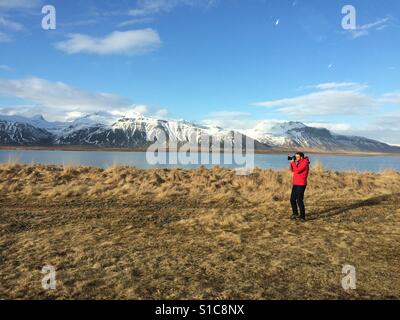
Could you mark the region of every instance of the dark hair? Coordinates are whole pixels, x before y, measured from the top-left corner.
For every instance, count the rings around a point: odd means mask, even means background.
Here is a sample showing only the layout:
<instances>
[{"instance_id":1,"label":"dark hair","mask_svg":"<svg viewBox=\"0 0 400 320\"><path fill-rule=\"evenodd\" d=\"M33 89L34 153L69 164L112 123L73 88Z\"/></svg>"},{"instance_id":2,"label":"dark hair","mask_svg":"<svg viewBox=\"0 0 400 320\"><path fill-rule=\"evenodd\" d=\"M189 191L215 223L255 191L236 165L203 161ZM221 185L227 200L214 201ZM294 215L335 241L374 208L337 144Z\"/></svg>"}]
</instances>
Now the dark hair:
<instances>
[{"instance_id":1,"label":"dark hair","mask_svg":"<svg viewBox=\"0 0 400 320\"><path fill-rule=\"evenodd\" d=\"M297 152L296 155L298 155L302 158L306 157L304 156L306 155L302 152Z\"/></svg>"}]
</instances>

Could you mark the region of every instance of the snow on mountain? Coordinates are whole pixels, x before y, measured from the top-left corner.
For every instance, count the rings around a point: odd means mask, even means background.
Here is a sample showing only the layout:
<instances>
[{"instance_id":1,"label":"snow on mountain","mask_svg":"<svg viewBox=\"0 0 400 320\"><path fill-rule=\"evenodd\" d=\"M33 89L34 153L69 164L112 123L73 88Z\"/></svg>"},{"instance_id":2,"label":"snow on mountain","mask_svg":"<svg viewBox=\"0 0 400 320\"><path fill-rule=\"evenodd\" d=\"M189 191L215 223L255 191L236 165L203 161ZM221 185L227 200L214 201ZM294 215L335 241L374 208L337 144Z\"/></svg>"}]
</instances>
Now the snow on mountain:
<instances>
[{"instance_id":1,"label":"snow on mountain","mask_svg":"<svg viewBox=\"0 0 400 320\"><path fill-rule=\"evenodd\" d=\"M300 122L280 122L262 121L254 128L249 130L245 130L244 133L257 140L275 147L287 148L291 149L295 148L300 149L320 151L358 151L381 152L399 152L400 149L378 141L361 137L340 135L334 134L324 128L318 128L310 127Z\"/></svg>"},{"instance_id":2,"label":"snow on mountain","mask_svg":"<svg viewBox=\"0 0 400 320\"><path fill-rule=\"evenodd\" d=\"M45 118L41 115L37 115L32 117L26 117L15 115L0 115L0 120L3 120L8 122L13 123L27 124L37 128L43 129L51 133L56 135L61 131L67 126L67 123L63 122L50 122L44 119Z\"/></svg>"},{"instance_id":3,"label":"snow on mountain","mask_svg":"<svg viewBox=\"0 0 400 320\"><path fill-rule=\"evenodd\" d=\"M155 141L165 141L176 142L178 146L191 141L201 142L201 135L207 135L219 142L223 141L233 142L233 131L222 128L198 125L182 120L166 120L142 116L139 115L133 118L121 117L123 118L109 117L104 114L94 114L76 120L65 129L57 139L57 143L64 145L92 145L106 147L110 146L117 147L141 147L149 145Z\"/></svg>"},{"instance_id":4,"label":"snow on mountain","mask_svg":"<svg viewBox=\"0 0 400 320\"><path fill-rule=\"evenodd\" d=\"M270 145L275 146L283 147L289 145L291 140L297 135L295 129L300 129L305 127L304 123L296 122L281 122L269 121L265 120L258 123L255 127L251 129L245 130L243 132L252 138L262 143Z\"/></svg>"},{"instance_id":5,"label":"snow on mountain","mask_svg":"<svg viewBox=\"0 0 400 320\"><path fill-rule=\"evenodd\" d=\"M20 123L13 121L8 121L0 119L0 145L27 145L25 146L33 145L38 146L40 145L45 146L53 144L53 135L49 132L44 129L38 128L31 125L27 123Z\"/></svg>"},{"instance_id":6,"label":"snow on mountain","mask_svg":"<svg viewBox=\"0 0 400 320\"><path fill-rule=\"evenodd\" d=\"M118 117L106 112L97 112L95 113L86 115L82 117L78 118L73 121L69 123L68 127L66 128L65 129L63 134L74 131L89 127L98 126L110 126L120 118Z\"/></svg>"},{"instance_id":7,"label":"snow on mountain","mask_svg":"<svg viewBox=\"0 0 400 320\"><path fill-rule=\"evenodd\" d=\"M116 122L112 127L115 129L119 128L128 131L134 131L136 130L145 132L148 137L152 135L158 139L162 138L158 134L164 133L168 139L179 142L188 142L191 137L195 137L197 142L199 142L201 134L204 134L215 137L217 140L221 140L227 137L231 137L233 132L229 130L225 130L221 128L208 126L199 125L182 120L164 120L146 117L140 117L138 118L123 118ZM149 139L150 142L155 139Z\"/></svg>"},{"instance_id":8,"label":"snow on mountain","mask_svg":"<svg viewBox=\"0 0 400 320\"><path fill-rule=\"evenodd\" d=\"M178 147L194 139L197 143L201 143L201 137L205 135L212 138L220 144L227 142L231 145L236 131L210 125L200 125L182 120L166 120L139 115L132 117L122 117L105 112L97 112L77 119L71 122L47 122L41 115L30 118L18 116L0 116L0 145L59 145L82 146L111 147L145 147L150 145L155 141L166 140L176 142ZM324 151L359 151L382 152L400 152L400 148L366 138L333 134L328 129L311 127L299 122L260 121L254 128L240 132L253 140L256 149L267 149L273 147L292 149Z\"/></svg>"}]
</instances>

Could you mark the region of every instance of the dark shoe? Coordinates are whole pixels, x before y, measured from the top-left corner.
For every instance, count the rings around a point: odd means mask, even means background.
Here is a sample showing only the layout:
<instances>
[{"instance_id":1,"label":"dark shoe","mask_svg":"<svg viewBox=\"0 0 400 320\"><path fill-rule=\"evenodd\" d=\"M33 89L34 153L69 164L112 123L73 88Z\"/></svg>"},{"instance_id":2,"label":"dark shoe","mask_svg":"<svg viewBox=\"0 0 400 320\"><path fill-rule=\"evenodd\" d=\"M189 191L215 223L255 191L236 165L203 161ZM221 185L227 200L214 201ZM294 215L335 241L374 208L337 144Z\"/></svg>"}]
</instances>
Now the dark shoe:
<instances>
[{"instance_id":1,"label":"dark shoe","mask_svg":"<svg viewBox=\"0 0 400 320\"><path fill-rule=\"evenodd\" d=\"M303 223L307 221L306 220L304 217L300 217L299 221Z\"/></svg>"},{"instance_id":2,"label":"dark shoe","mask_svg":"<svg viewBox=\"0 0 400 320\"><path fill-rule=\"evenodd\" d=\"M290 218L293 220L299 219L299 216L298 215L292 214Z\"/></svg>"}]
</instances>

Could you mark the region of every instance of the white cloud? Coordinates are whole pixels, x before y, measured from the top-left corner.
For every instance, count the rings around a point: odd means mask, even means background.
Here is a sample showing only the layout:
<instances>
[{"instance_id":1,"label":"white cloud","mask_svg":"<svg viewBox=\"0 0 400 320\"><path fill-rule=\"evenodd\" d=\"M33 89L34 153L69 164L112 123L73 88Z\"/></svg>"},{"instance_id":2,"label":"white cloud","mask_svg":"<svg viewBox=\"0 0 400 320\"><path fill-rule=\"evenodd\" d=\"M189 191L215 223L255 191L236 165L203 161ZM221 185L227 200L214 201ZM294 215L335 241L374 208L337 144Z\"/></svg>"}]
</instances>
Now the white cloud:
<instances>
[{"instance_id":1,"label":"white cloud","mask_svg":"<svg viewBox=\"0 0 400 320\"><path fill-rule=\"evenodd\" d=\"M117 25L119 27L125 27L133 25L148 23L155 21L150 17L144 17L142 18L136 18L128 20L122 22Z\"/></svg>"},{"instance_id":2,"label":"white cloud","mask_svg":"<svg viewBox=\"0 0 400 320\"><path fill-rule=\"evenodd\" d=\"M392 114L387 114L376 118L371 122L365 122L361 125L356 126L348 123L320 122L305 122L306 125L319 128L325 128L334 133L353 136L360 136L383 142L394 145L400 145L400 126L398 125L400 122L400 113L394 113Z\"/></svg>"},{"instance_id":3,"label":"white cloud","mask_svg":"<svg viewBox=\"0 0 400 320\"><path fill-rule=\"evenodd\" d=\"M162 109L158 110L155 114L155 117L161 118L165 118L168 114L168 110L166 109Z\"/></svg>"},{"instance_id":4,"label":"white cloud","mask_svg":"<svg viewBox=\"0 0 400 320\"><path fill-rule=\"evenodd\" d=\"M11 42L12 40L11 36L9 36L9 35L5 33L0 31L0 43L2 43Z\"/></svg>"},{"instance_id":5,"label":"white cloud","mask_svg":"<svg viewBox=\"0 0 400 320\"><path fill-rule=\"evenodd\" d=\"M386 114L381 116L376 119L375 118L374 124L379 127L381 128L385 128L389 127L396 131L398 131L400 135L400 125L399 127L400 119L400 111L396 113ZM399 142L400 144L400 139Z\"/></svg>"},{"instance_id":6,"label":"white cloud","mask_svg":"<svg viewBox=\"0 0 400 320\"><path fill-rule=\"evenodd\" d=\"M0 27L1 27L14 31L21 31L25 30L25 27L21 24L17 22L7 19L3 17L0 17Z\"/></svg>"},{"instance_id":7,"label":"white cloud","mask_svg":"<svg viewBox=\"0 0 400 320\"><path fill-rule=\"evenodd\" d=\"M395 104L400 102L400 94L396 93L391 93L385 94L379 97L374 97L363 92L369 87L367 85L355 82L328 82L310 86L304 86L299 89L318 89L308 94L295 97L255 103L254 105L276 109L276 111L292 115L301 116L324 115L337 115L360 114L369 111L373 108L382 106L389 103Z\"/></svg>"},{"instance_id":8,"label":"white cloud","mask_svg":"<svg viewBox=\"0 0 400 320\"><path fill-rule=\"evenodd\" d=\"M389 16L385 18L379 19L377 21L359 26L358 26L353 30L349 30L353 39L355 39L363 36L367 36L371 31L378 31L382 30L388 26L388 23L390 20Z\"/></svg>"},{"instance_id":9,"label":"white cloud","mask_svg":"<svg viewBox=\"0 0 400 320\"><path fill-rule=\"evenodd\" d=\"M230 130L236 130L241 132L242 131L254 128L257 124L261 122L260 120L244 119L246 120L240 119L205 119L201 121L201 123L208 126L217 127L221 127Z\"/></svg>"},{"instance_id":10,"label":"white cloud","mask_svg":"<svg viewBox=\"0 0 400 320\"><path fill-rule=\"evenodd\" d=\"M20 115L25 114L29 116L33 115L28 112L33 109L34 109L35 106L31 105L13 105L12 107L8 107L3 105L0 105L0 114L4 115L8 115L12 116L13 115Z\"/></svg>"},{"instance_id":11,"label":"white cloud","mask_svg":"<svg viewBox=\"0 0 400 320\"><path fill-rule=\"evenodd\" d=\"M295 115L300 115L304 116L309 115L323 115L346 114L357 114L369 108L378 106L379 104L377 100L357 90L326 90L324 91L316 92L301 96L296 97L256 103L255 105L272 108L278 108L279 112Z\"/></svg>"},{"instance_id":12,"label":"white cloud","mask_svg":"<svg viewBox=\"0 0 400 320\"><path fill-rule=\"evenodd\" d=\"M325 128L333 132L336 132L341 133L346 132L352 129L352 125L347 123L340 123L322 122L307 122L303 123L306 124L308 126L316 128Z\"/></svg>"},{"instance_id":13,"label":"white cloud","mask_svg":"<svg viewBox=\"0 0 400 320\"><path fill-rule=\"evenodd\" d=\"M0 16L0 26L3 30L7 30L7 33L3 31L0 31L0 43L4 43L13 41L12 33L15 32L20 32L25 30L25 28L22 24Z\"/></svg>"},{"instance_id":14,"label":"white cloud","mask_svg":"<svg viewBox=\"0 0 400 320\"><path fill-rule=\"evenodd\" d=\"M322 90L327 90L343 88L351 88L359 90L366 88L366 86L358 83L352 82L331 82L327 83L324 83L313 86L310 87L316 88Z\"/></svg>"},{"instance_id":15,"label":"white cloud","mask_svg":"<svg viewBox=\"0 0 400 320\"><path fill-rule=\"evenodd\" d=\"M400 92L396 92L394 93L387 93L382 96L381 101L384 103L392 105L396 105L400 106Z\"/></svg>"},{"instance_id":16,"label":"white cloud","mask_svg":"<svg viewBox=\"0 0 400 320\"><path fill-rule=\"evenodd\" d=\"M338 132L343 134L361 136L380 141L390 144L395 145L400 145L400 126L398 125L400 122L400 113L398 112L396 113L386 114L376 117L371 123L366 123L362 126L352 127L347 130L345 130Z\"/></svg>"},{"instance_id":17,"label":"white cloud","mask_svg":"<svg viewBox=\"0 0 400 320\"><path fill-rule=\"evenodd\" d=\"M25 30L25 28L22 24L12 20L6 18L2 16L0 16L0 27L3 31L0 31L0 43L5 43L13 41L13 38L12 33L15 32L20 32ZM1 5L1 1L0 4L0 9L2 8ZM7 32L6 32L3 30L7 30Z\"/></svg>"},{"instance_id":18,"label":"white cloud","mask_svg":"<svg viewBox=\"0 0 400 320\"><path fill-rule=\"evenodd\" d=\"M139 0L137 7L129 11L130 16L140 17L158 14L164 12L168 12L176 7L181 5L192 6L196 6L203 7L207 8L213 5L217 0Z\"/></svg>"},{"instance_id":19,"label":"white cloud","mask_svg":"<svg viewBox=\"0 0 400 320\"><path fill-rule=\"evenodd\" d=\"M14 105L12 106L0 106L0 114L5 115L15 115L19 116L30 117L35 116L40 114L44 116L47 120L56 121L60 120L61 121L68 120L68 112L60 112L60 110L54 108L50 108L34 105Z\"/></svg>"},{"instance_id":20,"label":"white cloud","mask_svg":"<svg viewBox=\"0 0 400 320\"><path fill-rule=\"evenodd\" d=\"M60 108L73 111L78 110L95 111L99 108L103 109L112 108L117 108L122 106L126 106L131 104L127 99L114 95L106 93L93 93L80 90L70 86L62 82L51 82L47 80L39 78L28 78L24 79L11 80L7 79L0 79L0 95L15 97L33 102L39 105L52 108Z\"/></svg>"},{"instance_id":21,"label":"white cloud","mask_svg":"<svg viewBox=\"0 0 400 320\"><path fill-rule=\"evenodd\" d=\"M156 110L150 109L146 106L133 104L131 100L127 98L107 93L96 93L81 90L73 87L61 82L51 82L47 80L39 78L31 78L12 80L0 78L0 96L4 96L18 98L28 102L30 105L7 107L0 108L0 111L10 113L24 115L29 115L44 114L46 118L54 120L66 120L78 117L82 114L104 111L117 116L124 116L129 117L140 114L149 114L166 113L166 109Z\"/></svg>"},{"instance_id":22,"label":"white cloud","mask_svg":"<svg viewBox=\"0 0 400 320\"><path fill-rule=\"evenodd\" d=\"M0 70L9 72L13 72L14 70L14 69L7 65L0 65Z\"/></svg>"},{"instance_id":23,"label":"white cloud","mask_svg":"<svg viewBox=\"0 0 400 320\"><path fill-rule=\"evenodd\" d=\"M39 0L0 0L0 9L27 9L32 8L40 4L42 2Z\"/></svg>"},{"instance_id":24,"label":"white cloud","mask_svg":"<svg viewBox=\"0 0 400 320\"><path fill-rule=\"evenodd\" d=\"M65 121L72 121L76 119L84 116L85 114L81 112L77 111L73 111L71 112L67 112L65 116Z\"/></svg>"},{"instance_id":25,"label":"white cloud","mask_svg":"<svg viewBox=\"0 0 400 320\"><path fill-rule=\"evenodd\" d=\"M233 111L219 111L210 113L211 118L212 117L221 118L234 118L242 116L247 116L251 114L247 112Z\"/></svg>"},{"instance_id":26,"label":"white cloud","mask_svg":"<svg viewBox=\"0 0 400 320\"><path fill-rule=\"evenodd\" d=\"M99 22L98 20L92 19L87 19L83 20L79 20L66 22L57 22L57 25L61 27L79 27L91 25L98 24Z\"/></svg>"},{"instance_id":27,"label":"white cloud","mask_svg":"<svg viewBox=\"0 0 400 320\"><path fill-rule=\"evenodd\" d=\"M127 109L123 109L113 110L109 111L109 113L115 116L121 117L125 117L130 118L135 117L139 115L143 115L147 113L149 111L147 106L143 105L138 105L136 106L132 105L131 107Z\"/></svg>"},{"instance_id":28,"label":"white cloud","mask_svg":"<svg viewBox=\"0 0 400 320\"><path fill-rule=\"evenodd\" d=\"M153 50L162 44L157 31L150 28L145 28L147 29L123 31L125 32L116 31L102 38L98 38L82 34L70 34L68 40L57 43L56 47L61 50L70 54L83 53L97 54L101 55L116 54L141 54Z\"/></svg>"}]
</instances>

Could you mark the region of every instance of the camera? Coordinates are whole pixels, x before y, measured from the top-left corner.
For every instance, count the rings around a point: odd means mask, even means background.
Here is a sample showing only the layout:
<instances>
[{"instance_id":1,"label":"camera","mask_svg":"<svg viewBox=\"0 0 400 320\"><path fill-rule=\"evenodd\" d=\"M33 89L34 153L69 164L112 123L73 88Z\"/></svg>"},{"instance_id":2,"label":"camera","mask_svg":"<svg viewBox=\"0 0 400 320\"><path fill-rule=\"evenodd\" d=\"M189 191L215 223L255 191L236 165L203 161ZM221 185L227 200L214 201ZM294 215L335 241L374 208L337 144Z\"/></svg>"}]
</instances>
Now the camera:
<instances>
[{"instance_id":1,"label":"camera","mask_svg":"<svg viewBox=\"0 0 400 320\"><path fill-rule=\"evenodd\" d=\"M295 161L296 160L296 156L288 156L288 161L293 161L291 160Z\"/></svg>"}]
</instances>

